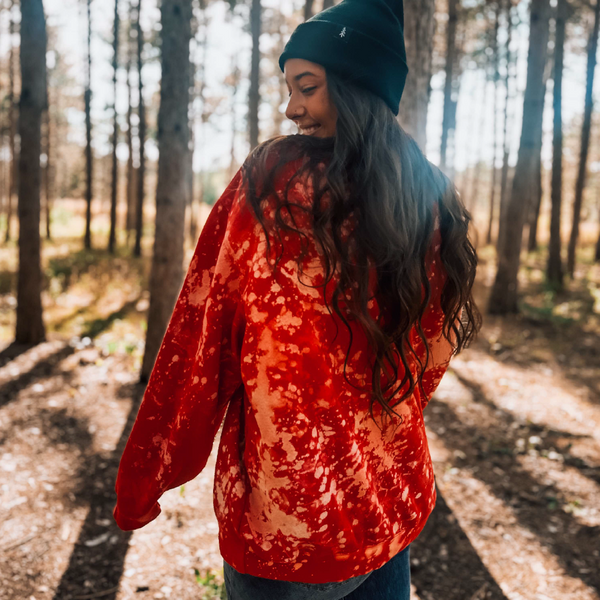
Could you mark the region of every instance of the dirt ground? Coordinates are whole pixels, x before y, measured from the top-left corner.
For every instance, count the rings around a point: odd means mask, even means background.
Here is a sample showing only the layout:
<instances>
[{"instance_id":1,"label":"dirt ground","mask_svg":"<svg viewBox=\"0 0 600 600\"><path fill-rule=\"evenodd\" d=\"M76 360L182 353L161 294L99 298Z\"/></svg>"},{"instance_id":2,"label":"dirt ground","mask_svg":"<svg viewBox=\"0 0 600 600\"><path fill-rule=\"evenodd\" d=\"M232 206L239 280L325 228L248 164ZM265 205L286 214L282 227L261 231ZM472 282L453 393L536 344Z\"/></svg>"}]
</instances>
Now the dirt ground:
<instances>
[{"instance_id":1,"label":"dirt ground","mask_svg":"<svg viewBox=\"0 0 600 600\"><path fill-rule=\"evenodd\" d=\"M523 271L523 314L506 318L484 316L484 328L476 342L456 358L425 412L438 489L438 503L422 533L411 547L412 600L600 600L600 266L586 265L579 273L572 292L562 300L543 289L536 255ZM103 272L88 266L43 298L49 326L48 341L30 349L9 344L14 298L5 289L0 298L4 340L0 357L0 600L68 600L100 598L110 600L171 598L181 600L219 598L223 569L212 502L212 488L217 440L205 471L182 489L169 491L161 501L163 512L157 520L132 534L120 531L113 522L114 482L119 460L144 390L136 380L143 346L143 319L148 300L142 291L144 268L116 259ZM483 311L494 270L483 251L476 296Z\"/></svg>"}]
</instances>

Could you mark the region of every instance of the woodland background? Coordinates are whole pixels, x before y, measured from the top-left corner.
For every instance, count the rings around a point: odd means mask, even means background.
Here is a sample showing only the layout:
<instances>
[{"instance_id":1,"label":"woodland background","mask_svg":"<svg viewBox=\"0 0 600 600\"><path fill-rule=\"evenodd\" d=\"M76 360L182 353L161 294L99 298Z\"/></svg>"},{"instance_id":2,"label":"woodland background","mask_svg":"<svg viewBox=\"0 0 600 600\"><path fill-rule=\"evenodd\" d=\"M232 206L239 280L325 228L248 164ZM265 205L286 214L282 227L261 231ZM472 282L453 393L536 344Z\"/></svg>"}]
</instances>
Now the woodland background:
<instances>
[{"instance_id":1,"label":"woodland background","mask_svg":"<svg viewBox=\"0 0 600 600\"><path fill-rule=\"evenodd\" d=\"M212 499L214 453L201 477L164 495L162 516L139 532L122 533L112 521L116 469L200 231L214 203L252 148L272 136L298 132L284 116L288 91L276 61L295 26L333 3L329 0L212 0L0 0L0 537L0 599L211 598L224 595ZM474 294L485 319L480 338L454 360L425 414L438 488L438 503L425 529L411 547L412 598L425 600L546 599L599 600L600 592L600 124L595 100L600 85L596 77L600 4L583 0L405 0L405 36L410 70L398 120L404 128L453 181L473 217L473 239L480 262Z\"/></svg>"}]
</instances>

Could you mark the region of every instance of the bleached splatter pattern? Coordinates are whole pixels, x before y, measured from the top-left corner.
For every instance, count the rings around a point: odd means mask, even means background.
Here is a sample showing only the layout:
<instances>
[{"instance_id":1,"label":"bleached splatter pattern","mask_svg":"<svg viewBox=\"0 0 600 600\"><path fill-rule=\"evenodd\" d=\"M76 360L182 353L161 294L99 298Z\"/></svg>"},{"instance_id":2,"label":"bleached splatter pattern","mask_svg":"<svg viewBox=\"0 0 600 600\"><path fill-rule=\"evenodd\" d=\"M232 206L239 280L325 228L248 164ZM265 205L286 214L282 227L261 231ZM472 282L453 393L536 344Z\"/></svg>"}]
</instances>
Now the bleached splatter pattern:
<instances>
[{"instance_id":1,"label":"bleached splatter pattern","mask_svg":"<svg viewBox=\"0 0 600 600\"><path fill-rule=\"evenodd\" d=\"M218 428L225 417L215 473L214 503L222 555L237 571L267 578L316 583L339 581L377 569L418 536L435 504L434 478L422 414L427 401L419 392L395 408L404 421L387 420L382 432L370 417L368 390L355 389L344 379L344 362L351 338L346 327L337 314L329 315L320 286L325 276L317 245L312 241L300 273L297 262L302 242L297 235L285 235L285 251L276 276L272 273L263 230L246 205L239 171L211 212L199 240L153 370L140 411L123 456L118 474L115 519L123 529L142 527L160 513L158 501L163 492L194 478L205 466ZM443 281L439 260L440 237L437 230L431 252L432 301L423 323L431 354L424 385L429 398L448 367L452 349L441 335L443 316L438 303ZM367 338L357 321L350 321L353 343L345 374L358 389L370 385L372 371ZM290 201L310 206L313 191L311 182L296 182L292 188ZM311 232L309 216L295 209L296 228ZM280 191L297 167L298 163L289 165L277 184ZM410 334L413 343L424 360L425 350L415 331ZM373 292L368 306L374 320L380 312ZM329 304L336 282L334 278L325 289ZM381 425L382 408L375 402L373 413ZM351 233L352 215L344 225L344 239ZM274 219L274 203L265 207L265 216Z\"/></svg>"}]
</instances>

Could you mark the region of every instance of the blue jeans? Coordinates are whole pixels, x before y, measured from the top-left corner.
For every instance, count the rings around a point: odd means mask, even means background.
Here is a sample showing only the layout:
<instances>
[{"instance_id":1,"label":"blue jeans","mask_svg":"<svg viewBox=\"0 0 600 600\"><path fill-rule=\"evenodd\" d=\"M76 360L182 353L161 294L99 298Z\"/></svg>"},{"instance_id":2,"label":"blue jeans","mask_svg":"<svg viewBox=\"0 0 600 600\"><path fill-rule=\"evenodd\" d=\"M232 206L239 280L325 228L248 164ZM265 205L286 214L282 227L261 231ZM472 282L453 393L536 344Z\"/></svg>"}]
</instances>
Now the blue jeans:
<instances>
[{"instance_id":1,"label":"blue jeans","mask_svg":"<svg viewBox=\"0 0 600 600\"><path fill-rule=\"evenodd\" d=\"M240 573L224 561L224 577L228 600L376 600L410 600L410 545L380 568L367 574L351 578L345 581L320 584L314 584L273 580Z\"/></svg>"}]
</instances>

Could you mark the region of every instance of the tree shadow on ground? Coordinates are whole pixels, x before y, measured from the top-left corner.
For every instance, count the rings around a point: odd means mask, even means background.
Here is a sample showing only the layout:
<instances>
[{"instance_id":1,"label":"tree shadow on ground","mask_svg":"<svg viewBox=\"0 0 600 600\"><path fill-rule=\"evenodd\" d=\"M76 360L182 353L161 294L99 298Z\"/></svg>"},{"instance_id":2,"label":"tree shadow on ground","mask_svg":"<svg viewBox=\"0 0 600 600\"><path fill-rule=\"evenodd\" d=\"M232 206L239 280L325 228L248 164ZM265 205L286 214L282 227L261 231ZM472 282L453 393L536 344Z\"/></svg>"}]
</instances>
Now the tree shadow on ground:
<instances>
[{"instance_id":1,"label":"tree shadow on ground","mask_svg":"<svg viewBox=\"0 0 600 600\"><path fill-rule=\"evenodd\" d=\"M28 371L21 373L0 386L0 408L17 399L19 393L36 381L47 378L57 370L57 365L73 353L76 350L71 346L67 344L55 352L36 363L35 366ZM34 346L28 345L19 352L19 355ZM16 355L11 355L10 360L16 359Z\"/></svg>"},{"instance_id":2,"label":"tree shadow on ground","mask_svg":"<svg viewBox=\"0 0 600 600\"><path fill-rule=\"evenodd\" d=\"M445 501L441 492L436 486L437 499L435 507L421 533L411 545L411 579L421 600L463 600L467 599L488 600L506 600L506 597L490 573Z\"/></svg>"},{"instance_id":3,"label":"tree shadow on ground","mask_svg":"<svg viewBox=\"0 0 600 600\"><path fill-rule=\"evenodd\" d=\"M90 508L70 557L68 566L62 576L54 595L54 600L74 600L80 597L95 595L107 600L115 599L117 595L132 532L122 532L113 520L112 513L116 500L114 488L119 462L135 420L146 387L140 383L123 387L119 396L131 398L132 403L125 426L115 449L100 462L96 460L89 471L83 475L79 485L80 490L86 490Z\"/></svg>"},{"instance_id":4,"label":"tree shadow on ground","mask_svg":"<svg viewBox=\"0 0 600 600\"><path fill-rule=\"evenodd\" d=\"M31 369L8 381L0 386L0 408L15 400L20 392L37 380L47 378L55 372L58 364L76 351L74 347L67 343L62 348L41 360ZM93 320L87 323L81 337L89 337L93 339L109 328L116 319L121 319L134 310L139 299L125 303L119 310L113 312L106 317ZM0 352L0 368L20 355L34 347L33 345L25 345L13 343Z\"/></svg>"},{"instance_id":5,"label":"tree shadow on ground","mask_svg":"<svg viewBox=\"0 0 600 600\"><path fill-rule=\"evenodd\" d=\"M450 405L433 398L427 410L427 424L433 431L440 430L444 444L453 455L465 458L454 458L457 467L469 466L472 476L484 483L494 495L510 507L520 526L532 532L538 541L552 552L567 575L581 580L588 586L600 592L600 526L592 527L580 524L574 517L562 509L570 503L559 488L553 485L548 485L538 480L517 461L516 440L529 433L531 426L519 423L513 415L499 407L486 397L481 387L453 370L460 383L471 392L473 401L486 407L493 415L489 420L494 427L466 425ZM542 427L544 443L549 447L556 446L556 440L564 436L564 432ZM598 474L597 466L592 468L594 480ZM590 476L589 470L580 469L583 475ZM575 457L571 457L573 466L577 465ZM549 523L553 524L552 532L548 527Z\"/></svg>"}]
</instances>

